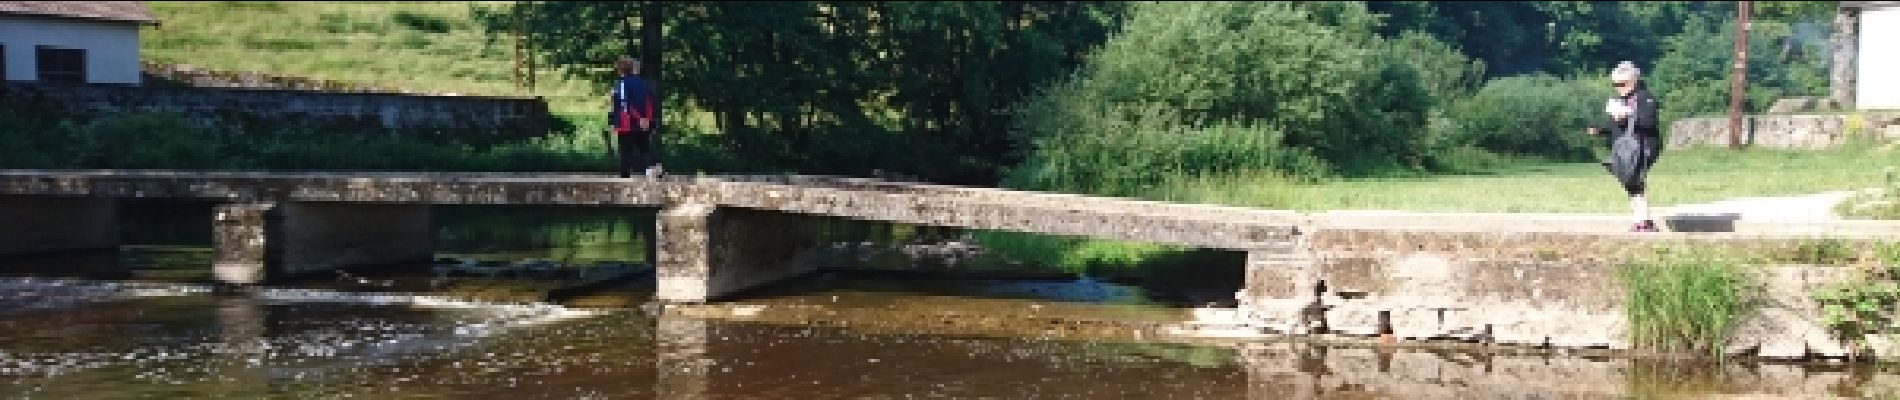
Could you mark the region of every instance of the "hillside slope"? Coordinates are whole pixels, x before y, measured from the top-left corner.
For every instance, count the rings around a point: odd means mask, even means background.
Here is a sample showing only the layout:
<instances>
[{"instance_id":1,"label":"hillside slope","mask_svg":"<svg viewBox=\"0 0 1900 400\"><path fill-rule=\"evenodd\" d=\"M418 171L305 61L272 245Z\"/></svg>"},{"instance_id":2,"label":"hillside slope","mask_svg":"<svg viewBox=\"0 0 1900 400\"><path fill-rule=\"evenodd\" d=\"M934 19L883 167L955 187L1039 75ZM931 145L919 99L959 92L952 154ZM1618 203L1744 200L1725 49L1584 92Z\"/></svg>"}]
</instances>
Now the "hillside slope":
<instances>
[{"instance_id":1,"label":"hillside slope","mask_svg":"<svg viewBox=\"0 0 1900 400\"><path fill-rule=\"evenodd\" d=\"M543 96L556 113L586 113L597 107L598 90L583 82L567 80L546 67L538 71L534 89L517 88L511 76L514 66L512 46L506 39L490 45L481 27L472 20L469 2L149 2L162 25L142 33L143 57L149 61L191 65L205 70L254 71L267 74L364 83L379 87L479 95Z\"/></svg>"}]
</instances>

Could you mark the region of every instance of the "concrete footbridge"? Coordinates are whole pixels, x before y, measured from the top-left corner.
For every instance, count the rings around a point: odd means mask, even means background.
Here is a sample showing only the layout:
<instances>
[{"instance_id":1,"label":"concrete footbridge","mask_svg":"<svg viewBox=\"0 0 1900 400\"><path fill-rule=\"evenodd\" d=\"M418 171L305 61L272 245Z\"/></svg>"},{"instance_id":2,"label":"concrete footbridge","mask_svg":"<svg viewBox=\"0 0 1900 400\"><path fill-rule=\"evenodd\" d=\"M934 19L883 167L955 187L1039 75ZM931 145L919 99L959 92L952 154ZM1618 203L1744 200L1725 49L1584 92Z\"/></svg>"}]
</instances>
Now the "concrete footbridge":
<instances>
[{"instance_id":1,"label":"concrete footbridge","mask_svg":"<svg viewBox=\"0 0 1900 400\"><path fill-rule=\"evenodd\" d=\"M1411 213L1363 211L1308 213L826 176L675 176L657 179L544 173L333 172L250 172L159 170L0 170L0 255L116 248L119 204L131 198L214 202L215 274L220 281L243 285L267 284L274 279L350 267L426 261L432 257L432 205L452 204L638 207L659 209L654 241L658 301L701 303L817 269L819 217L1126 240L1245 252L1249 255L1235 323L1264 331L1298 333L1318 331L1555 345L1624 346L1625 296L1615 272L1635 251L1674 244L1753 249L1798 246L1819 240L1849 246L1872 245L1900 237L1900 225L1870 221L1758 222L1721 215L1681 215L1669 218L1670 233L1628 233L1625 215ZM1838 280L1835 273L1779 273L1766 269L1767 288L1794 293Z\"/></svg>"}]
</instances>

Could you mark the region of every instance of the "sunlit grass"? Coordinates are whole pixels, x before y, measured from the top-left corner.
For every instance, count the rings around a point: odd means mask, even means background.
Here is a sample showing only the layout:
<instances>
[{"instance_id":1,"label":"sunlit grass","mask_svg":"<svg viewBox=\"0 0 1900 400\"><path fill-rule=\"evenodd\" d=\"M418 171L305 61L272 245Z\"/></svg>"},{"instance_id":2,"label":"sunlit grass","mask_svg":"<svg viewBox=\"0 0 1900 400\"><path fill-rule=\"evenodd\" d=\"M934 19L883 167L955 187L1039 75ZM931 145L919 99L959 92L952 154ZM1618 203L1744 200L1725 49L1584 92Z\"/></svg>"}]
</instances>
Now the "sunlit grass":
<instances>
[{"instance_id":1,"label":"sunlit grass","mask_svg":"<svg viewBox=\"0 0 1900 400\"><path fill-rule=\"evenodd\" d=\"M1564 212L1615 213L1627 211L1626 197L1616 180L1600 165L1592 163L1549 163L1515 165L1477 174L1420 177L1343 179L1304 185L1267 174L1177 179L1161 186L1148 197L1165 200L1306 211L1372 209L1459 212ZM1651 206L1661 207L1710 202L1739 197L1801 195L1830 191L1853 190L1884 185L1883 166L1900 165L1900 153L1871 149L1851 148L1829 151L1696 149L1664 152L1649 178Z\"/></svg>"},{"instance_id":2,"label":"sunlit grass","mask_svg":"<svg viewBox=\"0 0 1900 400\"><path fill-rule=\"evenodd\" d=\"M1684 254L1671 254L1637 262L1624 266L1619 275L1628 291L1625 309L1629 319L1631 340L1638 345L1668 351L1697 351L1720 357L1731 333L1731 328L1746 313L1743 274L1738 270L1740 259L1692 251Z\"/></svg>"},{"instance_id":3,"label":"sunlit grass","mask_svg":"<svg viewBox=\"0 0 1900 400\"><path fill-rule=\"evenodd\" d=\"M1601 165L1592 163L1517 163L1470 174L1391 178L1336 179L1317 183L1298 183L1269 173L1174 179L1151 191L1147 199L1314 212L1332 210L1397 210L1439 212L1627 213L1627 199L1617 182ZM1649 194L1653 207L1666 207L1717 201L1739 197L1800 195L1883 186L1885 166L1900 165L1900 154L1856 144L1825 151L1750 149L1738 151L1710 148L1664 152L1651 175ZM1018 234L980 234L983 243L1003 254L1075 270L1090 268L1135 269L1176 250L1145 243Z\"/></svg>"},{"instance_id":4,"label":"sunlit grass","mask_svg":"<svg viewBox=\"0 0 1900 400\"><path fill-rule=\"evenodd\" d=\"M191 65L204 69L226 71L253 71L274 75L363 83L379 87L477 95L546 97L555 112L592 111L602 90L584 82L569 80L542 64L532 91L517 88L511 77L514 67L511 43L504 40L491 45L471 17L469 2L153 2L149 3L162 25L142 32L142 58L151 61Z\"/></svg>"}]
</instances>

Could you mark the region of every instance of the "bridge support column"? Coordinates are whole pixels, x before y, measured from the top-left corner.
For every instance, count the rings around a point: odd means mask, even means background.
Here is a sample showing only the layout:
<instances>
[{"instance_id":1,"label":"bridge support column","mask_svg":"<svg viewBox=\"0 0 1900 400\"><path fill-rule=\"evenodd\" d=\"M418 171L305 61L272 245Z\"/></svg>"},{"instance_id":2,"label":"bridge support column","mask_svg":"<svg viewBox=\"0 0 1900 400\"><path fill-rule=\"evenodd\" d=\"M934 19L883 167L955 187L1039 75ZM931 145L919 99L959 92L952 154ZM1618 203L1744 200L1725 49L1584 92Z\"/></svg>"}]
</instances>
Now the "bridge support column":
<instances>
[{"instance_id":1,"label":"bridge support column","mask_svg":"<svg viewBox=\"0 0 1900 400\"><path fill-rule=\"evenodd\" d=\"M425 262L433 256L433 220L430 206L424 204L286 203L220 204L215 211L214 231L215 273L218 281L239 284L256 284L291 276L326 273L342 268Z\"/></svg>"},{"instance_id":2,"label":"bridge support column","mask_svg":"<svg viewBox=\"0 0 1900 400\"><path fill-rule=\"evenodd\" d=\"M1246 319L1257 326L1281 333L1304 334L1323 327L1323 311L1320 300L1320 276L1318 272L1317 257L1305 236L1297 235L1282 248L1248 251L1245 272L1246 283L1237 295L1239 310Z\"/></svg>"},{"instance_id":3,"label":"bridge support column","mask_svg":"<svg viewBox=\"0 0 1900 400\"><path fill-rule=\"evenodd\" d=\"M817 270L818 222L812 217L795 214L720 207L702 204L680 204L663 209L658 217L657 285L655 299L672 302L699 302Z\"/></svg>"},{"instance_id":4,"label":"bridge support column","mask_svg":"<svg viewBox=\"0 0 1900 400\"><path fill-rule=\"evenodd\" d=\"M119 232L117 218L117 200L109 198L18 196L0 196L0 256L86 250L113 250L119 245Z\"/></svg>"}]
</instances>

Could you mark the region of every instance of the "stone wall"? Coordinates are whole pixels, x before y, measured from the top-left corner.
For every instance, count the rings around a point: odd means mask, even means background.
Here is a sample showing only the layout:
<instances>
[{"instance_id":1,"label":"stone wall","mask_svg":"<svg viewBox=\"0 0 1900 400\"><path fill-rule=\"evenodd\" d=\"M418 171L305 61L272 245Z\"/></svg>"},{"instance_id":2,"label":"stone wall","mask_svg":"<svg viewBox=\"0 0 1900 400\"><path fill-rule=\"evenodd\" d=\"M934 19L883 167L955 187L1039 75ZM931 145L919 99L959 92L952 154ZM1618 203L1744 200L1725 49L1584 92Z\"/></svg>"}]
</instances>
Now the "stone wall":
<instances>
[{"instance_id":1,"label":"stone wall","mask_svg":"<svg viewBox=\"0 0 1900 400\"><path fill-rule=\"evenodd\" d=\"M335 93L369 93L444 96L457 96L460 94L414 89L381 87L360 82L336 81L301 77L281 76L252 71L227 71L209 70L187 65L160 63L147 60L141 63L141 76L146 86L252 89L274 89L312 91Z\"/></svg>"},{"instance_id":2,"label":"stone wall","mask_svg":"<svg viewBox=\"0 0 1900 400\"><path fill-rule=\"evenodd\" d=\"M1788 149L1823 149L1841 145L1849 133L1857 128L1860 132L1885 141L1900 140L1900 114L1888 113L1869 113L1865 114L1807 115L1750 115L1743 118L1741 138L1743 146ZM1729 120L1725 117L1684 118L1671 123L1667 132L1667 149L1679 149L1704 146L1726 147L1729 140Z\"/></svg>"},{"instance_id":3,"label":"stone wall","mask_svg":"<svg viewBox=\"0 0 1900 400\"><path fill-rule=\"evenodd\" d=\"M383 93L349 93L301 90L102 85L45 85L29 82L9 82L0 86L0 105L82 118L107 113L134 111L174 111L210 125L256 133L287 129L305 129L326 133L387 134L433 139L455 139L480 143L512 138L538 137L547 134L552 123L546 102L537 98L454 96L429 96Z\"/></svg>"},{"instance_id":4,"label":"stone wall","mask_svg":"<svg viewBox=\"0 0 1900 400\"><path fill-rule=\"evenodd\" d=\"M1295 254L1256 253L1249 255L1247 285L1239 295L1243 315L1269 331L1297 334L1389 335L1397 339L1444 340L1529 346L1629 349L1626 287L1618 274L1622 265L1658 246L1724 248L1739 251L1777 251L1793 249L1801 239L1722 234L1660 238L1624 233L1465 232L1364 229L1320 229L1308 232ZM1731 354L1784 358L1848 356L1851 350L1825 332L1811 294L1823 287L1845 281L1852 268L1830 266L1770 265L1747 267L1752 312L1739 322L1728 350ZM1847 240L1851 247L1871 240Z\"/></svg>"}]
</instances>

